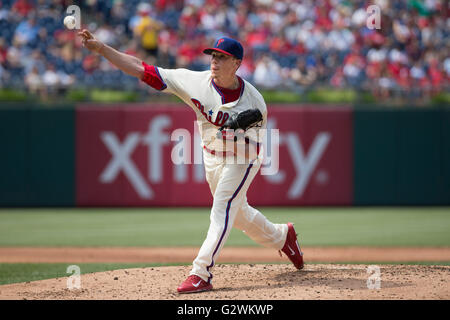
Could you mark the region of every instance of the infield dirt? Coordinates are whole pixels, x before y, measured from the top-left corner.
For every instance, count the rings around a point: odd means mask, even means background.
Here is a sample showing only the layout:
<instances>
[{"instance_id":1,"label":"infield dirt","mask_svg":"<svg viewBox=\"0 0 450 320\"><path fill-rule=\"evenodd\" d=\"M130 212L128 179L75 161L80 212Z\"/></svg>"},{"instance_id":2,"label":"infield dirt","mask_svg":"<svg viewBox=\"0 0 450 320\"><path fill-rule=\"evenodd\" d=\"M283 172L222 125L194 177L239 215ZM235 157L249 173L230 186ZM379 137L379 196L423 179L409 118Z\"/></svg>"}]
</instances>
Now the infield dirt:
<instances>
[{"instance_id":1,"label":"infield dirt","mask_svg":"<svg viewBox=\"0 0 450 320\"><path fill-rule=\"evenodd\" d=\"M255 264L259 262L287 262L286 257L279 257L274 250L267 251L263 248L224 248L219 263L255 262L251 264L219 264L214 269L214 291L180 296L175 289L189 274L190 266L151 267L147 268L119 270L81 275L81 289L68 290L67 285L68 277L0 286L0 299L54 299L58 300L77 299L99 300L122 299L148 299L152 300L195 299L207 300L224 299L256 300L261 299L323 299L450 299L450 266L426 265L379 265L379 275L368 272L368 265L356 264L307 264L314 261L331 262L360 261L450 261L450 248L304 248L306 261L305 268L298 271L290 264ZM0 248L0 262L164 262L189 262L195 255L198 249L194 248L135 248ZM375 280L378 275L379 289Z\"/></svg>"},{"instance_id":2,"label":"infield dirt","mask_svg":"<svg viewBox=\"0 0 450 320\"><path fill-rule=\"evenodd\" d=\"M317 264L305 265L304 270L296 271L292 265L244 265L217 265L214 271L214 291L185 295L176 294L176 288L189 273L190 267L184 266L177 266L120 270L81 275L81 289L67 289L67 278L61 278L0 286L0 299L54 299L58 300L75 299L100 300L121 299L139 299L162 300L187 299L214 300L218 299L227 300L233 299L246 300L270 299L268 300L332 299L450 299L450 266L380 265L380 289L368 289L367 282L371 274L367 273L367 265L341 265Z\"/></svg>"},{"instance_id":3,"label":"infield dirt","mask_svg":"<svg viewBox=\"0 0 450 320\"><path fill-rule=\"evenodd\" d=\"M193 247L170 247L164 248L154 247L21 247L0 247L0 263L126 263L190 263L198 253L199 248ZM450 247L302 247L307 262L353 262L395 262L430 261L434 262L443 261L450 261ZM268 263L279 262L284 263L288 261L285 256L280 257L274 249L259 247L224 247L218 260L219 263Z\"/></svg>"}]
</instances>

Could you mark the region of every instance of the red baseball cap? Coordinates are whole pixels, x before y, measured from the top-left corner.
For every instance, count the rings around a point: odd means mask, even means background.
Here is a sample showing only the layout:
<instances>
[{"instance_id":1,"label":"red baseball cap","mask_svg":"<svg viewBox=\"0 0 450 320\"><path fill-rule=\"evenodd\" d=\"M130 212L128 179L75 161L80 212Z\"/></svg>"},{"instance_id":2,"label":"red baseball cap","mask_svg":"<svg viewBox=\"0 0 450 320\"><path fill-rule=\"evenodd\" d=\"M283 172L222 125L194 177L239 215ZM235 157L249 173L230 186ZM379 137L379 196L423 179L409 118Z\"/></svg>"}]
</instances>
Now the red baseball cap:
<instances>
[{"instance_id":1,"label":"red baseball cap","mask_svg":"<svg viewBox=\"0 0 450 320\"><path fill-rule=\"evenodd\" d=\"M215 51L223 53L234 57L241 60L243 59L243 48L239 41L227 37L223 37L218 39L217 39L215 43L213 48L207 48L203 50L203 53L208 54L212 54L213 51Z\"/></svg>"}]
</instances>

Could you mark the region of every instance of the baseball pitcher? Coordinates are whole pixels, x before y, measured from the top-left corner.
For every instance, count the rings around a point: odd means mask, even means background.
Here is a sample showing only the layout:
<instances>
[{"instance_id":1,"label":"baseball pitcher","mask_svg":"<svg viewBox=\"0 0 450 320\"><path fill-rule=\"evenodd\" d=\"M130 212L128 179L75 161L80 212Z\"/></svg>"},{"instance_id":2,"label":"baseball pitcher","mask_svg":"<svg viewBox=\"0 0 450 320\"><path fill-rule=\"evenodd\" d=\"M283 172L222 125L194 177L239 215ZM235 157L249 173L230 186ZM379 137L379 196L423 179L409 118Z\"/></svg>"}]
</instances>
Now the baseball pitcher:
<instances>
[{"instance_id":1,"label":"baseball pitcher","mask_svg":"<svg viewBox=\"0 0 450 320\"><path fill-rule=\"evenodd\" d=\"M150 65L133 56L122 53L96 39L89 31L83 30L78 33L85 48L103 56L123 72L136 77L155 89L176 95L192 108L196 115L203 148L203 156L206 178L213 196L209 230L195 260L189 276L176 290L180 293L191 293L212 290L212 270L232 228L238 228L259 244L284 252L297 269L303 269L303 255L297 240L297 236L292 223L282 224L273 224L259 211L248 204L246 194L261 165L263 151L261 143L267 120L267 108L262 95L249 83L236 75L244 54L242 45L234 39L223 37L217 40L212 48L206 48L203 52L211 56L210 70L201 72L192 71L185 69L165 69Z\"/></svg>"}]
</instances>

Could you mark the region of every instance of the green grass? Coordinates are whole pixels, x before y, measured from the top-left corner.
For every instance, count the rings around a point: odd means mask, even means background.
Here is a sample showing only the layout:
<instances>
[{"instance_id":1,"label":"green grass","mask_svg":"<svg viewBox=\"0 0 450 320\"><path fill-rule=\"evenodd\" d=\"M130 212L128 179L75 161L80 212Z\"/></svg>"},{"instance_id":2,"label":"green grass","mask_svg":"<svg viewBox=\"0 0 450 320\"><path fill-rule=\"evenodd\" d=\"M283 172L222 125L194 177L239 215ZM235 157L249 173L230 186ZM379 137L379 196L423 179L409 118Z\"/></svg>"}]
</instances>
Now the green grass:
<instances>
[{"instance_id":1,"label":"green grass","mask_svg":"<svg viewBox=\"0 0 450 320\"><path fill-rule=\"evenodd\" d=\"M104 90L94 89L90 92L89 101L96 102L136 102L138 99L138 94L135 92L128 91L108 90Z\"/></svg>"},{"instance_id":2,"label":"green grass","mask_svg":"<svg viewBox=\"0 0 450 320\"><path fill-rule=\"evenodd\" d=\"M307 99L312 102L319 103L347 103L356 102L358 95L356 91L351 89L341 90L320 89L309 92L307 95Z\"/></svg>"},{"instance_id":3,"label":"green grass","mask_svg":"<svg viewBox=\"0 0 450 320\"><path fill-rule=\"evenodd\" d=\"M4 263L0 265L0 285L23 282L65 277L71 276L74 272L68 273L66 272L68 267L73 264L61 263L36 263L32 264L26 263ZM135 264L101 263L73 263L80 267L81 274L85 274L97 272L109 271L121 269L140 268L172 265L174 264Z\"/></svg>"},{"instance_id":4,"label":"green grass","mask_svg":"<svg viewBox=\"0 0 450 320\"><path fill-rule=\"evenodd\" d=\"M46 209L0 209L0 246L200 246L205 238L209 223L209 210L205 208L158 208L136 209ZM378 208L354 208L260 208L261 212L275 223L294 222L300 235L301 244L305 246L450 246L450 207ZM226 246L252 246L256 244L239 230L233 229L227 242Z\"/></svg>"},{"instance_id":5,"label":"green grass","mask_svg":"<svg viewBox=\"0 0 450 320\"><path fill-rule=\"evenodd\" d=\"M443 92L436 95L432 98L432 103L438 105L449 105L450 103L450 93L446 92Z\"/></svg>"},{"instance_id":6,"label":"green grass","mask_svg":"<svg viewBox=\"0 0 450 320\"><path fill-rule=\"evenodd\" d=\"M41 209L0 209L0 246L201 246L209 224L209 208L158 208L136 209L57 209L43 208ZM260 208L261 212L275 223L295 222L302 246L450 246L450 207L424 207L404 208L372 207L353 208ZM45 263L33 264L13 264L5 263L0 265L0 284L5 284L70 276L66 272L68 264L49 264ZM81 274L120 269L158 266L162 264L114 264L74 263L81 267ZM256 245L241 232L234 229L231 233L226 246L251 246ZM413 262L395 264L405 264L450 265L450 262ZM364 262L360 264L381 264L390 262Z\"/></svg>"},{"instance_id":7,"label":"green grass","mask_svg":"<svg viewBox=\"0 0 450 320\"><path fill-rule=\"evenodd\" d=\"M266 103L296 103L301 102L301 96L298 94L294 92L287 91L267 90L263 90L265 91L261 91L261 93Z\"/></svg>"},{"instance_id":8,"label":"green grass","mask_svg":"<svg viewBox=\"0 0 450 320\"><path fill-rule=\"evenodd\" d=\"M28 97L27 93L22 90L14 89L0 89L0 101L5 101L20 102L25 101L29 98Z\"/></svg>"}]
</instances>

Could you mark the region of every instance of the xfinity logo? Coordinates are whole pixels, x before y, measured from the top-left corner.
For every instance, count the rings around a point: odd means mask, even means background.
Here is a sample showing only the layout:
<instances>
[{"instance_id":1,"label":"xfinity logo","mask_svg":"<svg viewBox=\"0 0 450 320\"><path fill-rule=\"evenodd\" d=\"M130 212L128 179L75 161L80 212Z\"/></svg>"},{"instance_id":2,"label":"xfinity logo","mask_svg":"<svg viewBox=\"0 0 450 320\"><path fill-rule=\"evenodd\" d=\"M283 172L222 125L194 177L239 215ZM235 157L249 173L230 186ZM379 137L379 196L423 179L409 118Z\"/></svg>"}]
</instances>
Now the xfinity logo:
<instances>
[{"instance_id":1,"label":"xfinity logo","mask_svg":"<svg viewBox=\"0 0 450 320\"><path fill-rule=\"evenodd\" d=\"M286 146L296 172L295 178L289 189L288 194L288 199L297 199L302 196L311 178L331 139L331 134L327 132L319 132L316 136L309 150L305 150L297 133L293 132L280 133L279 143ZM279 184L286 180L286 175L283 170L279 170L272 175L264 175L265 178L272 183ZM267 127L269 128L276 127L276 121L269 119ZM270 148L277 151L280 148L272 143ZM321 175L323 177L324 173L323 171Z\"/></svg>"},{"instance_id":2,"label":"xfinity logo","mask_svg":"<svg viewBox=\"0 0 450 320\"><path fill-rule=\"evenodd\" d=\"M101 138L112 155L112 159L100 176L100 181L103 183L110 183L114 181L122 169L125 175L141 198L148 199L153 199L154 194L150 187L142 176L140 172L130 158L132 153L140 142L140 138L138 133L131 133L126 137L124 142L121 145L116 136L113 132L101 132Z\"/></svg>"},{"instance_id":3,"label":"xfinity logo","mask_svg":"<svg viewBox=\"0 0 450 320\"><path fill-rule=\"evenodd\" d=\"M112 157L101 173L99 179L101 183L113 183L116 179L120 172L122 172L138 194L140 198L150 200L156 197L151 186L162 182L164 178L163 173L164 164L168 162L172 163L174 182L181 183L187 182L189 167L193 170L192 179L196 182L201 183L205 181L202 159L201 139L199 133L195 131L193 140L188 130L184 129L171 130L172 122L168 115L158 115L150 121L147 133L129 132L121 142L115 132L105 131L100 133L100 138ZM317 134L309 150L305 150L297 133L293 132L284 132L278 134L278 130L274 130L276 124L274 120L269 119L266 132L273 132L277 134L265 134L266 140L264 151L264 160L261 170L261 175L271 183L276 184L284 183L287 179L285 171L279 169L278 161L279 146L286 146L292 163L295 169L296 174L288 190L288 198L293 199L301 198L329 143L331 136L329 132L321 132ZM142 173L132 159L133 152L139 147L147 147L148 172ZM163 149L172 145L171 156L165 159ZM191 140L193 144L194 164L189 166L191 159Z\"/></svg>"},{"instance_id":4,"label":"xfinity logo","mask_svg":"<svg viewBox=\"0 0 450 320\"><path fill-rule=\"evenodd\" d=\"M150 121L147 134L142 134L135 132L130 132L121 143L116 134L109 131L101 132L100 138L112 156L110 161L102 172L99 179L101 183L113 183L121 171L142 199L154 199L154 193L151 187L150 183L155 184L161 183L163 179L163 162L171 159L163 159L163 147L169 145L178 135L181 129L175 130L171 136L168 130L172 124L171 118L165 115L161 115L155 117ZM135 149L140 146L147 146L148 154L148 172L145 178L132 160L132 155ZM180 163L175 163L174 170L174 178L176 182L181 183L186 182L187 178L187 168L186 164ZM204 182L204 172L201 160L193 165L193 179L197 182ZM200 147L200 138L198 133L194 133L194 141L198 147L194 147L195 159L202 159L202 151ZM185 152L190 152L190 144L189 148L185 148Z\"/></svg>"}]
</instances>

